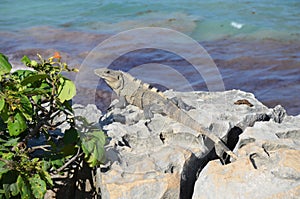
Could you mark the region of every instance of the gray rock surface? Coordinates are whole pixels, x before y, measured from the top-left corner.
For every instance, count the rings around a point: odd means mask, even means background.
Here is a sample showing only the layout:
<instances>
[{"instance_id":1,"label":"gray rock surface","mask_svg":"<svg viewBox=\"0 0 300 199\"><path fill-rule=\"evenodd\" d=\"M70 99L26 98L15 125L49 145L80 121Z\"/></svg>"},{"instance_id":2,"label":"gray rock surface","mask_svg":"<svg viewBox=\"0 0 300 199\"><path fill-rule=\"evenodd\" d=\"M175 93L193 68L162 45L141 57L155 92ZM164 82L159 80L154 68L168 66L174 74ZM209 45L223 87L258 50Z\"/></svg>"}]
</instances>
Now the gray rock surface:
<instances>
[{"instance_id":1,"label":"gray rock surface","mask_svg":"<svg viewBox=\"0 0 300 199\"><path fill-rule=\"evenodd\" d=\"M101 118L100 124L107 134L110 140L106 148L107 163L102 167L97 186L101 188L102 198L217 198L227 197L226 193L231 190L232 194L227 198L253 198L250 192L236 190L242 177L245 182L244 187L240 186L242 190L249 185L249 190L259 191L261 186L253 181L265 184L264 189L271 184L273 176L286 170L280 167L276 168L272 164L285 164L280 154L271 159L271 149L285 144L289 146L288 150L293 150L291 157L299 151L299 144L294 140L288 142L284 140L299 136L299 129L293 124L298 122L299 118L286 116L285 111L280 105L272 109L265 106L255 98L253 94L235 90L221 92L195 92L185 93L166 91L165 95L171 98L175 96L181 98L185 103L196 108L187 113L201 124L205 129L223 139L225 143L241 157L236 161L223 166L219 160L214 160L216 156L211 142L187 127L159 114L155 114L151 121L144 119L143 111L134 106L128 106L124 109L114 108ZM270 175L255 176L248 181L245 177L248 171L247 167L257 173L262 168L269 171ZM294 186L293 182L288 183L279 180L273 185L283 183L282 187ZM292 176L296 178L298 174L288 168L285 168L291 172L282 176ZM247 100L252 106L245 104L235 104L236 100ZM255 128L262 129L259 134L255 129L252 133L247 133ZM275 126L282 129L282 131L272 131ZM218 173L225 182L218 181ZM257 148L251 149L253 143L257 143ZM215 167L219 169L217 173L211 172ZM228 172L227 176L222 178L222 174ZM267 197L272 196L267 194L258 196ZM267 125L261 128L258 124ZM285 131L290 124L289 132ZM270 133L264 136L264 132ZM269 184L264 182L270 180ZM229 188L230 184L235 186ZM242 168L246 171L238 170ZM231 183L226 184L226 180ZM276 143L273 145L269 142ZM219 189L215 188L216 184Z\"/></svg>"},{"instance_id":2,"label":"gray rock surface","mask_svg":"<svg viewBox=\"0 0 300 199\"><path fill-rule=\"evenodd\" d=\"M75 104L72 106L74 113L75 117L77 116L84 117L87 121L89 123L98 123L101 116L102 116L102 112L101 111L97 109L96 105L92 104L87 104L89 105L85 106L79 104Z\"/></svg>"},{"instance_id":3,"label":"gray rock surface","mask_svg":"<svg viewBox=\"0 0 300 199\"><path fill-rule=\"evenodd\" d=\"M261 121L257 122L251 127L247 127L241 135L235 149L239 157L237 161L224 166L217 161L210 161L207 165L201 172L195 184L193 199L218 198L300 198L300 116L296 117L287 116L279 119L276 117L269 121Z\"/></svg>"}]
</instances>

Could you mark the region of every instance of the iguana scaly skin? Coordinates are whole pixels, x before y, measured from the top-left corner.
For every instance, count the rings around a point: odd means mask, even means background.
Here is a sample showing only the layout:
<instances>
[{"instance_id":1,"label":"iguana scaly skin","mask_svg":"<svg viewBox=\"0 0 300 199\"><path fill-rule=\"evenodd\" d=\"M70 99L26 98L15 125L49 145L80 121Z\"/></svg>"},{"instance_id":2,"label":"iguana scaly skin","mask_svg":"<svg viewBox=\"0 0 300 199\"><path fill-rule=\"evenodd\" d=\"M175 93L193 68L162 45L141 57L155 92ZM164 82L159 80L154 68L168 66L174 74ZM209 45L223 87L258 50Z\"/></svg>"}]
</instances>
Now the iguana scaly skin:
<instances>
[{"instance_id":1,"label":"iguana scaly skin","mask_svg":"<svg viewBox=\"0 0 300 199\"><path fill-rule=\"evenodd\" d=\"M146 118L152 117L154 113L160 113L166 115L176 121L183 124L188 127L207 137L214 142L216 148L221 149L233 158L237 160L237 156L216 136L204 130L198 122L197 122L184 111L177 106L171 99L166 98L162 92L148 84L144 83L140 80L136 79L129 74L121 71L118 71L105 68L101 68L94 71L96 75L97 75L104 79L108 86L112 88L115 93L119 96L121 101L126 100L127 103L134 105L145 111L144 112ZM218 154L221 159L222 159L222 154Z\"/></svg>"}]
</instances>

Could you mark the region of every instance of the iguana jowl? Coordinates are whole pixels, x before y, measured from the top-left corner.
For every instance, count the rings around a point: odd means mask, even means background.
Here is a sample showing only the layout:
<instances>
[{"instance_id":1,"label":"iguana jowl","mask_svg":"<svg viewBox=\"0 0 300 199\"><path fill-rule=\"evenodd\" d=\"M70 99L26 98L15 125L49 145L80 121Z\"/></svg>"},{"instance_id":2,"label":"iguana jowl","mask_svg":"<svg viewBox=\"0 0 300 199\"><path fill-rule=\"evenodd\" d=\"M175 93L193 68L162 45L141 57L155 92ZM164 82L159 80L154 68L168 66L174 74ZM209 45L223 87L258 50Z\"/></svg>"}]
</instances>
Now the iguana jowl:
<instances>
[{"instance_id":1,"label":"iguana jowl","mask_svg":"<svg viewBox=\"0 0 300 199\"><path fill-rule=\"evenodd\" d=\"M134 105L145 111L144 112L146 118L151 118L153 115L153 113L160 113L166 115L176 121L183 124L188 127L207 137L214 142L216 148L221 149L233 158L237 160L237 156L216 136L204 130L198 122L197 122L184 111L177 106L172 100L165 97L163 93L148 84L144 83L140 80L136 79L129 74L124 72L105 68L101 68L94 71L96 75L100 76L113 90L119 96L121 101L126 100L127 103ZM222 159L222 154L218 154L221 159Z\"/></svg>"}]
</instances>

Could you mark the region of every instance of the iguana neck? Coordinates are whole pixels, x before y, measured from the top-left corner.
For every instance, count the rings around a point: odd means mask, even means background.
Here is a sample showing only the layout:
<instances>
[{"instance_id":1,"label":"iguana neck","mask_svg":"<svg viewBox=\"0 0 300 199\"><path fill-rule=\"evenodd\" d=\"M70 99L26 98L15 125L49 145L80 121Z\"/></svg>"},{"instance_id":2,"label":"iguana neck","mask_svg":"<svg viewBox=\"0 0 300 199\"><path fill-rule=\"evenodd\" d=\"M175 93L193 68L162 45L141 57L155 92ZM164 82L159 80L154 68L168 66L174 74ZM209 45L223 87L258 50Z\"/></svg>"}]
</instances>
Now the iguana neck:
<instances>
[{"instance_id":1,"label":"iguana neck","mask_svg":"<svg viewBox=\"0 0 300 199\"><path fill-rule=\"evenodd\" d=\"M119 95L120 96L125 97L126 101L130 104L132 104L139 107L139 108L143 109L145 105L148 105L148 99L154 98L156 99L161 97L165 98L162 92L161 92L156 88L148 84L143 82L140 80L133 77L129 74L127 73L123 73L123 83L124 81L123 89L120 90ZM149 95L153 97L149 98Z\"/></svg>"}]
</instances>

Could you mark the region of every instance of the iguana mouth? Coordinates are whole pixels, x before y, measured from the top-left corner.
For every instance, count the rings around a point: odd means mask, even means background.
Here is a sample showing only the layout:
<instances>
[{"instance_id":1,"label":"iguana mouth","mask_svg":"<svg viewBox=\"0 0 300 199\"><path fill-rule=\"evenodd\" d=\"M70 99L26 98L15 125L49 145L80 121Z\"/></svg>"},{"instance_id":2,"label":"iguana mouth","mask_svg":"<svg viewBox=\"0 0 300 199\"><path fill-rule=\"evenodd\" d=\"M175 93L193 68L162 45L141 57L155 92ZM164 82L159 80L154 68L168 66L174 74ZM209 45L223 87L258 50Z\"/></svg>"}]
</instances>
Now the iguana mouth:
<instances>
[{"instance_id":1,"label":"iguana mouth","mask_svg":"<svg viewBox=\"0 0 300 199\"><path fill-rule=\"evenodd\" d=\"M103 68L99 68L101 69L95 69L94 71L97 75L106 80L110 82L116 81L118 80L114 74L112 74L112 73L109 69Z\"/></svg>"}]
</instances>

